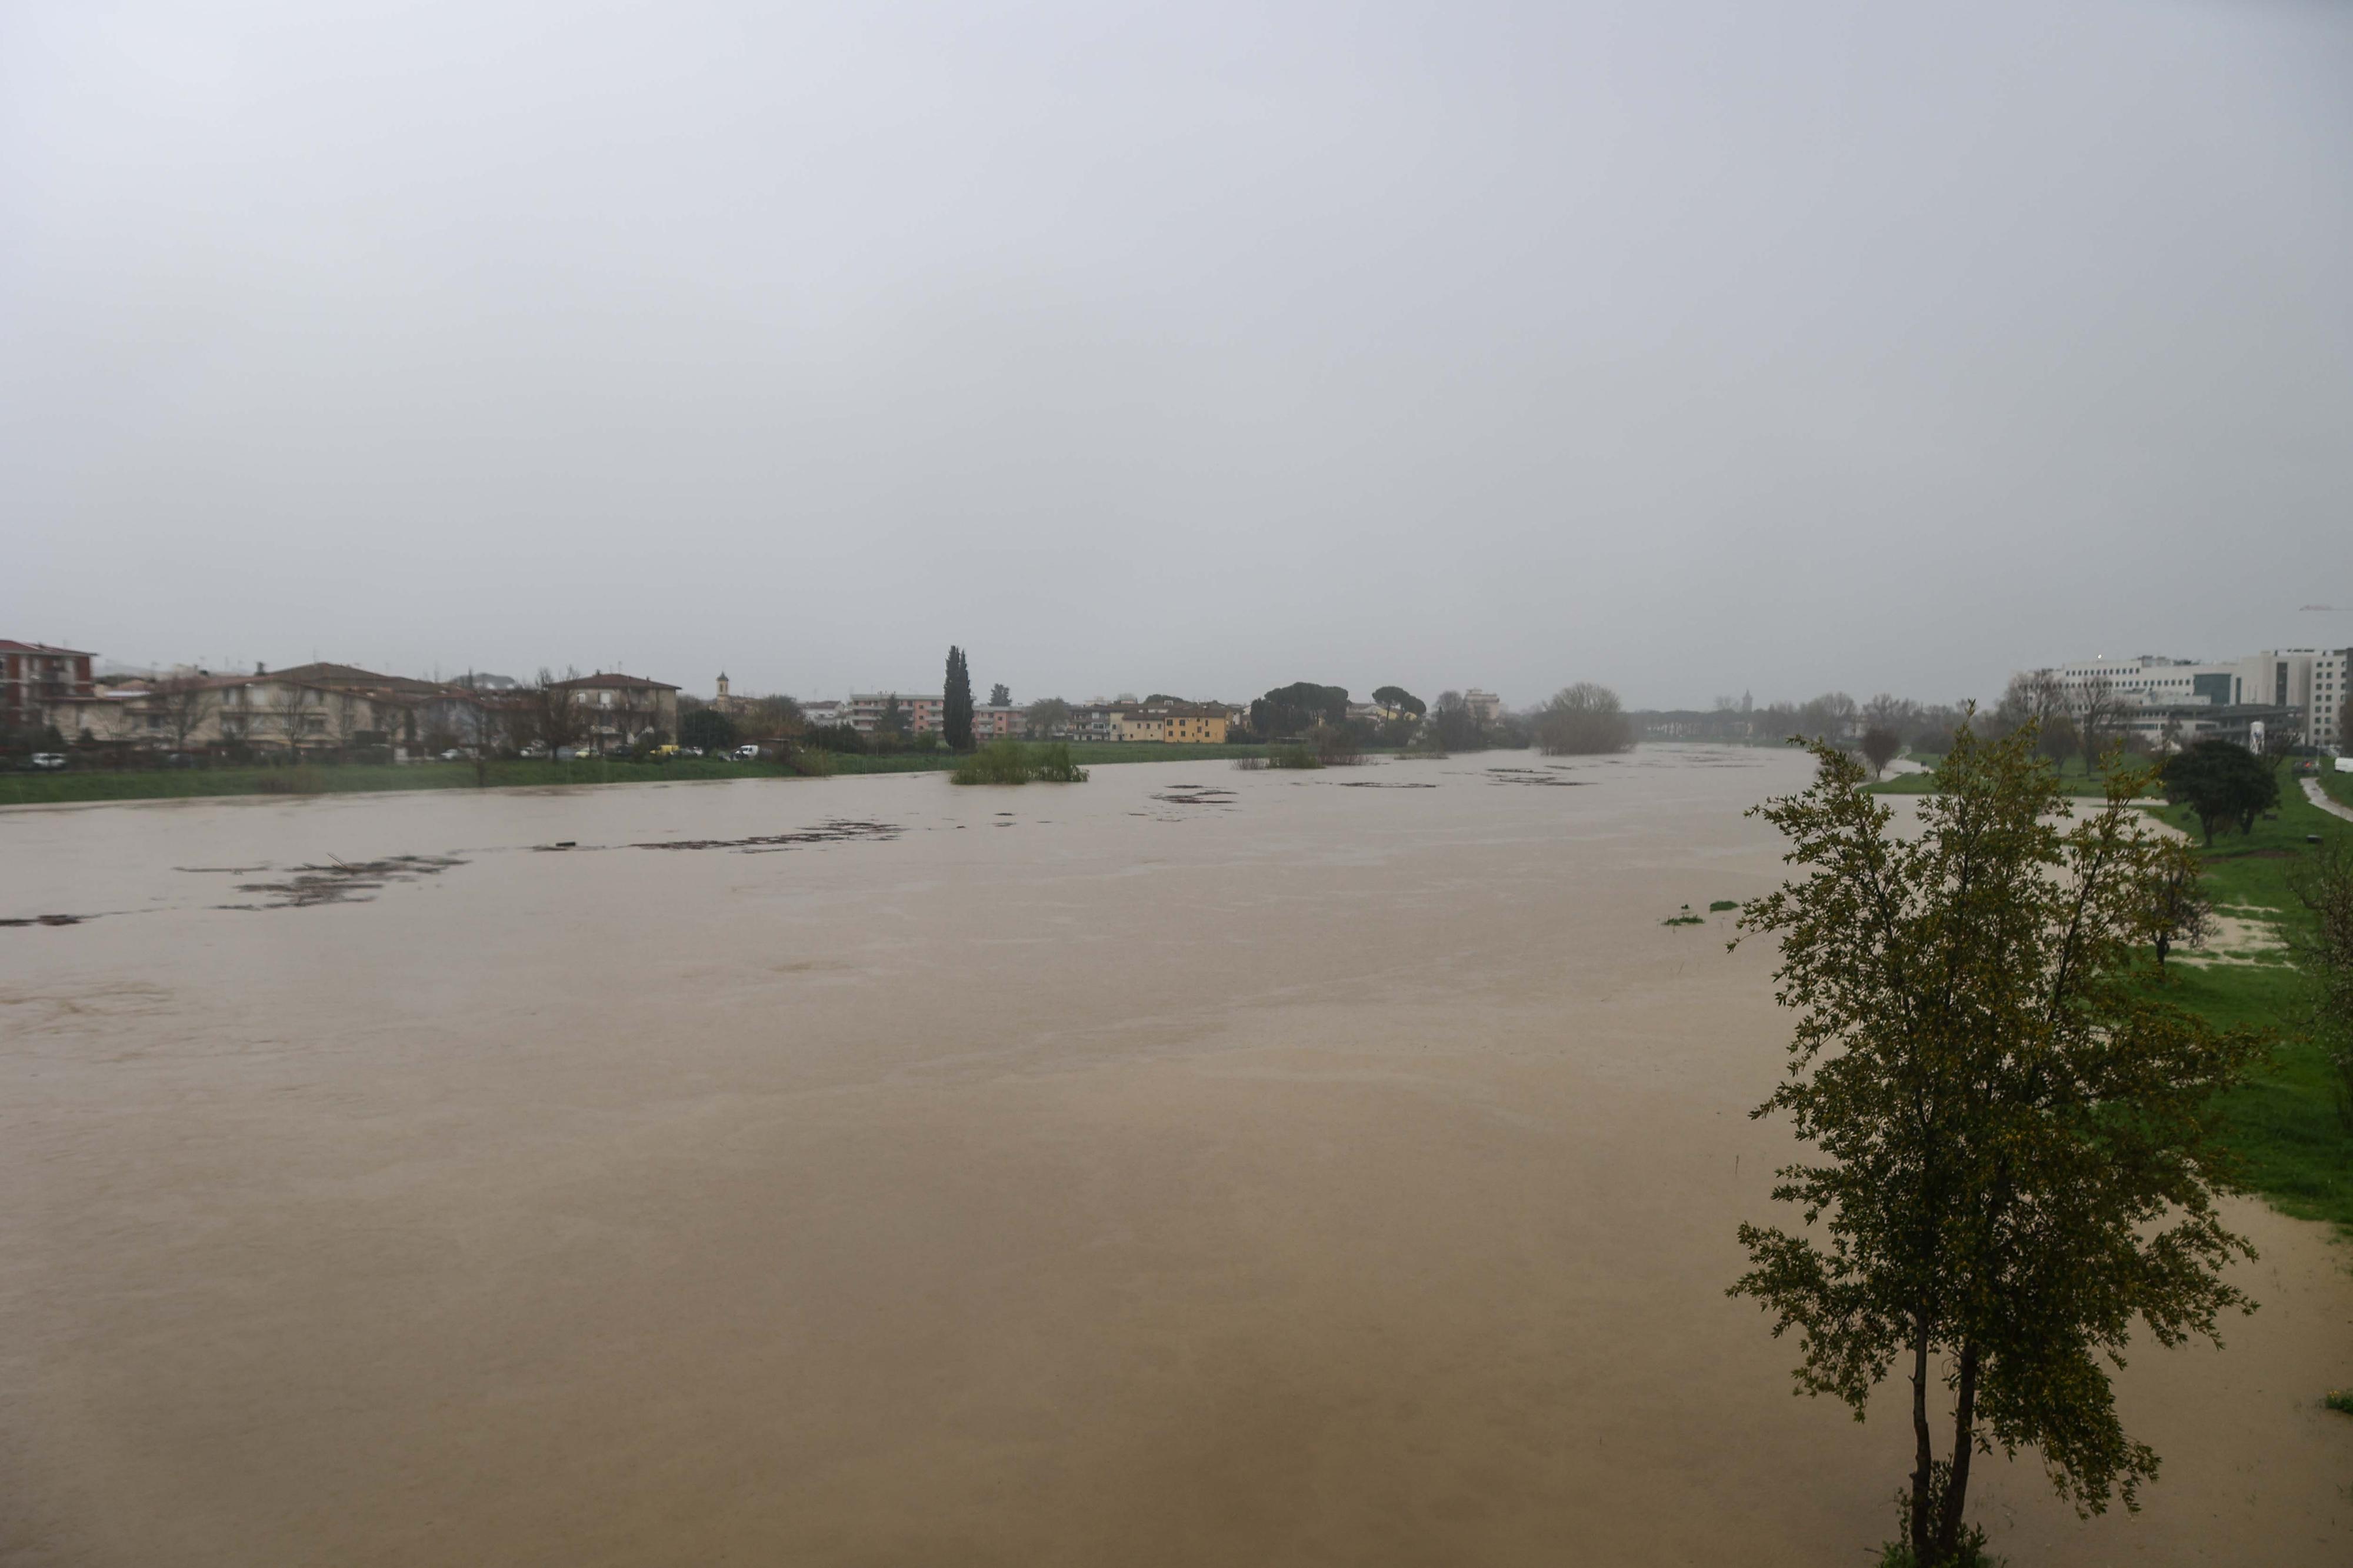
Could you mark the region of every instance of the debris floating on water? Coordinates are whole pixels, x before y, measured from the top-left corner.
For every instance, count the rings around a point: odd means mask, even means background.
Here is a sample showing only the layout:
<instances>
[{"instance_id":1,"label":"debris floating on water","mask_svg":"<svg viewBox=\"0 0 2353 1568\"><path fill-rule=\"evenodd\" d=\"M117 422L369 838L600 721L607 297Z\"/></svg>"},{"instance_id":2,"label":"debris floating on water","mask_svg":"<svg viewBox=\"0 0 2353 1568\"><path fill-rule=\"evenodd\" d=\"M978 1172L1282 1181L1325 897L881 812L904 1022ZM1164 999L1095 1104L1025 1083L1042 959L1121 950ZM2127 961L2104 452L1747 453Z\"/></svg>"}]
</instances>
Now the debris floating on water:
<instances>
[{"instance_id":1,"label":"debris floating on water","mask_svg":"<svg viewBox=\"0 0 2353 1568\"><path fill-rule=\"evenodd\" d=\"M752 853L774 852L805 845L842 842L859 839L890 840L898 837L903 830L897 825L868 821L831 820L817 828L792 833L733 839L691 839L635 843L630 847L667 850L740 849Z\"/></svg>"}]
</instances>

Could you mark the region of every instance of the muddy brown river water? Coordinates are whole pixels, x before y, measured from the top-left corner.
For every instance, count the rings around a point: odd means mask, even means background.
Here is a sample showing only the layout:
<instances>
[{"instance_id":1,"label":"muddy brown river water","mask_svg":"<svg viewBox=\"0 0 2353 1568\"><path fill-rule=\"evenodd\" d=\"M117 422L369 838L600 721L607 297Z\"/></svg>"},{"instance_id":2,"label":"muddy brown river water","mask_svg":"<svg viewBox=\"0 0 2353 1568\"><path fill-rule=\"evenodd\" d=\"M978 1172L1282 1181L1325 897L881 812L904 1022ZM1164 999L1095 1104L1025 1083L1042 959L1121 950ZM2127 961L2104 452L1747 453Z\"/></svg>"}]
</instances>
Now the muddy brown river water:
<instances>
[{"instance_id":1,"label":"muddy brown river water","mask_svg":"<svg viewBox=\"0 0 2353 1568\"><path fill-rule=\"evenodd\" d=\"M16 1564L1857 1564L1889 1533L1908 1438L1894 1392L1865 1425L1788 1390L1792 1350L1725 1290L1787 1135L1745 1117L1783 1064L1767 952L1662 919L1769 886L1779 847L1741 807L1801 781L1801 760L1763 752L1652 748L1567 768L1512 755L1295 775L1202 763L1101 767L1084 786L955 790L937 774L0 811L0 919L88 918L0 930L0 1563ZM2263 1255L2241 1273L2263 1307L2211 1348L2140 1353L2118 1384L2128 1425L2166 1457L2143 1513L2077 1521L2029 1460L1981 1468L1976 1512L2015 1563L2353 1563L2353 1423L2316 1401L2353 1379L2353 1275L2323 1231L2242 1201L2232 1211Z\"/></svg>"}]
</instances>

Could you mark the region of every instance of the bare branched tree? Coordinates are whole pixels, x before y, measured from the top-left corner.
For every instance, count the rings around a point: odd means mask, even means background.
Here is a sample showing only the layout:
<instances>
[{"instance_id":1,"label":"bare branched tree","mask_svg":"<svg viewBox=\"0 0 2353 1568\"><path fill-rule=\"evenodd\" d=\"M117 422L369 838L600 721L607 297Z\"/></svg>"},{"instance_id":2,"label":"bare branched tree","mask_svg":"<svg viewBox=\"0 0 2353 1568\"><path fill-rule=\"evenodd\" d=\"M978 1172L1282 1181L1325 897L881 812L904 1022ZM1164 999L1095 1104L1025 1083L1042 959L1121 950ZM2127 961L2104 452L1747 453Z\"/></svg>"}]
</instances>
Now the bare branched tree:
<instances>
[{"instance_id":1,"label":"bare branched tree","mask_svg":"<svg viewBox=\"0 0 2353 1568\"><path fill-rule=\"evenodd\" d=\"M2088 769L2099 757L2103 734L2119 725L2125 707L2124 699L2112 679L2105 674L2095 674L2079 682L2074 688L2071 705L2077 735Z\"/></svg>"},{"instance_id":2,"label":"bare branched tree","mask_svg":"<svg viewBox=\"0 0 2353 1568\"><path fill-rule=\"evenodd\" d=\"M207 678L198 676L175 676L153 682L148 700L149 710L163 716L164 731L170 736L174 752L185 752L190 738L199 731L219 706L219 691Z\"/></svg>"},{"instance_id":3,"label":"bare branched tree","mask_svg":"<svg viewBox=\"0 0 2353 1568\"><path fill-rule=\"evenodd\" d=\"M568 669L561 679L543 666L526 697L526 718L536 740L551 751L575 744L579 731L580 720L572 689L561 682L578 679L576 669Z\"/></svg>"}]
</instances>

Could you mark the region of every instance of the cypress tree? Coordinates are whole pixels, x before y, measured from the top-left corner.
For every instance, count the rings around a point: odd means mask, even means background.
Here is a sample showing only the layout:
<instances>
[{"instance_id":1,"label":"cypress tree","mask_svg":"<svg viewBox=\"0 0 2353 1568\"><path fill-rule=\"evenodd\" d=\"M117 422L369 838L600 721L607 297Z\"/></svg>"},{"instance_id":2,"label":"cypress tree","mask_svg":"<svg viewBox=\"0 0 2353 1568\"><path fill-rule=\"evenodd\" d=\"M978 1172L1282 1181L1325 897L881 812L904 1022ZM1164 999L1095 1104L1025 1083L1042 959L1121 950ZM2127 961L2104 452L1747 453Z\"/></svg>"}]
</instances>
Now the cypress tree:
<instances>
[{"instance_id":1,"label":"cypress tree","mask_svg":"<svg viewBox=\"0 0 2353 1568\"><path fill-rule=\"evenodd\" d=\"M960 647L952 645L947 656L943 717L946 742L952 750L962 752L974 750L974 702L965 656Z\"/></svg>"}]
</instances>

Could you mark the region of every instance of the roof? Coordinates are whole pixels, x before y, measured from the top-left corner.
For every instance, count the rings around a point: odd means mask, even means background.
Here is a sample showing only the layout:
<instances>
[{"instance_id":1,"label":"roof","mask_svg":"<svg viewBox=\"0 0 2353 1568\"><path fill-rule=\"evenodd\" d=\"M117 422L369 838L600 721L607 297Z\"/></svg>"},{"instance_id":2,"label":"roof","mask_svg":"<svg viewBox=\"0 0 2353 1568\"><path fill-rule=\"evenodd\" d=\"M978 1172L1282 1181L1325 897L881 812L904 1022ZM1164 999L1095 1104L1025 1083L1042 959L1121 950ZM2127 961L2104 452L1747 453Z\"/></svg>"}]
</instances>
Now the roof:
<instances>
[{"instance_id":1,"label":"roof","mask_svg":"<svg viewBox=\"0 0 2353 1568\"><path fill-rule=\"evenodd\" d=\"M96 654L84 650L78 650L47 645L0 638L0 652L82 658L96 658Z\"/></svg>"},{"instance_id":2,"label":"roof","mask_svg":"<svg viewBox=\"0 0 2353 1568\"><path fill-rule=\"evenodd\" d=\"M332 662L315 662L272 670L259 671L255 676L237 678L236 684L253 679L273 679L294 684L339 689L388 689L411 692L441 690L445 684L372 671Z\"/></svg>"},{"instance_id":3,"label":"roof","mask_svg":"<svg viewBox=\"0 0 2353 1568\"><path fill-rule=\"evenodd\" d=\"M616 672L601 672L586 677L578 677L553 683L557 687L565 689L585 688L592 689L651 688L668 690L681 689L676 685Z\"/></svg>"}]
</instances>

